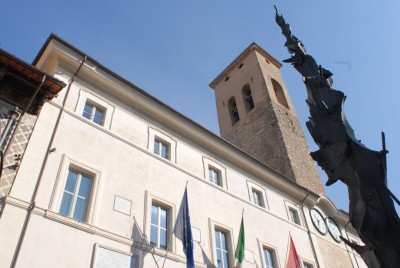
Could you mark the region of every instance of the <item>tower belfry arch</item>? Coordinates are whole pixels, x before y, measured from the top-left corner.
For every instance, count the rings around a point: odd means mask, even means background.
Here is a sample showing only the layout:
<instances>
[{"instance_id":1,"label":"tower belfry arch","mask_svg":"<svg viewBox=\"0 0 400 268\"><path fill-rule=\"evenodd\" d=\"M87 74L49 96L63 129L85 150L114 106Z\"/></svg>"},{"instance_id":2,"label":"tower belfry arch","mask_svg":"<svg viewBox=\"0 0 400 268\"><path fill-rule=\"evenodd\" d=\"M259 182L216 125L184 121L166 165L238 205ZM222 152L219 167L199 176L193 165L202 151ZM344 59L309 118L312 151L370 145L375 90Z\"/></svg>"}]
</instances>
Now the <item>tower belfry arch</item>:
<instances>
[{"instance_id":1,"label":"tower belfry arch","mask_svg":"<svg viewBox=\"0 0 400 268\"><path fill-rule=\"evenodd\" d=\"M274 58L258 45L253 42L218 76L210 83L210 87L214 89L221 137L227 140L259 161L275 170L281 174L316 193L324 193L323 187L315 165L309 154L309 148L294 108L280 72L281 63ZM232 109L232 99L235 99L235 110ZM232 120L234 113L236 113L235 120Z\"/></svg>"}]
</instances>

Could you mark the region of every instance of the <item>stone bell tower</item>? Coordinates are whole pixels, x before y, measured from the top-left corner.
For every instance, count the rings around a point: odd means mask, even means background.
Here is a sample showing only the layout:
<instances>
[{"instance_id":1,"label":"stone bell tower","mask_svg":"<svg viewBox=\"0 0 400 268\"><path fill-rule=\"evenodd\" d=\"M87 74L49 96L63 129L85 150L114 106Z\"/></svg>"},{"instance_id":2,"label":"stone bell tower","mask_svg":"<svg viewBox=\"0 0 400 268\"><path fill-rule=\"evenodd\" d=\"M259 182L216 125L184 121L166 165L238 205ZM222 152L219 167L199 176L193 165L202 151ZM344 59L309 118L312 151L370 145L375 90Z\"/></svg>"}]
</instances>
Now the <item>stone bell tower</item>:
<instances>
[{"instance_id":1,"label":"stone bell tower","mask_svg":"<svg viewBox=\"0 0 400 268\"><path fill-rule=\"evenodd\" d=\"M291 101L280 72L281 64L257 44L252 42L210 85L215 91L217 111L221 136L259 161L286 177L316 193L323 193L324 189L314 163L309 154L310 150Z\"/></svg>"}]
</instances>

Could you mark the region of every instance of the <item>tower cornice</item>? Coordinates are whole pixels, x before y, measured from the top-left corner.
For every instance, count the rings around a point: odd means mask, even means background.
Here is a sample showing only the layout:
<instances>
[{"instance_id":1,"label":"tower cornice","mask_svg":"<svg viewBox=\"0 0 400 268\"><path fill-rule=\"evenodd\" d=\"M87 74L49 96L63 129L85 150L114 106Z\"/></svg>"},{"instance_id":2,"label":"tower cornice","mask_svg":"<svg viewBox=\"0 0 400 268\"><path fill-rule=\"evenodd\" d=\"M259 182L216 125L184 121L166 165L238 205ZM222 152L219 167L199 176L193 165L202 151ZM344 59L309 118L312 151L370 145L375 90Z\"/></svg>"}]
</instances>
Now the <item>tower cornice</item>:
<instances>
[{"instance_id":1,"label":"tower cornice","mask_svg":"<svg viewBox=\"0 0 400 268\"><path fill-rule=\"evenodd\" d=\"M269 61L273 64L279 69L282 67L282 64L276 59L267 52L260 46L257 43L253 42L237 57L208 85L213 89L215 89L216 85L219 84L222 79L223 79L245 59L251 52L256 51L266 58Z\"/></svg>"}]
</instances>

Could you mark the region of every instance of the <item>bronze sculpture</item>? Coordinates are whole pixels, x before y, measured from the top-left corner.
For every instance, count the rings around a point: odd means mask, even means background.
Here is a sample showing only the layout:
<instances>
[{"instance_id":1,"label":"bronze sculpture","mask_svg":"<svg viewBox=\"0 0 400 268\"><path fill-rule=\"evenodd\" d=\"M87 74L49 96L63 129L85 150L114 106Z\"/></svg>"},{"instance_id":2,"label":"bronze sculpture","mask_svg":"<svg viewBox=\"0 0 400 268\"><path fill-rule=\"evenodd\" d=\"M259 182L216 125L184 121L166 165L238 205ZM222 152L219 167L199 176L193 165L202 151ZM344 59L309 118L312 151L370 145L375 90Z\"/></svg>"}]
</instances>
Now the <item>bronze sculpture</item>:
<instances>
[{"instance_id":1,"label":"bronze sculpture","mask_svg":"<svg viewBox=\"0 0 400 268\"><path fill-rule=\"evenodd\" d=\"M328 177L327 187L339 180L347 185L349 196L349 218L352 225L357 231L365 246L360 246L352 243L342 237L343 241L357 251L369 267L383 267L396 268L400 267L400 221L395 209L393 200L400 203L389 190L386 183L386 156L388 152L385 147L385 140L382 132L383 149L379 151L374 151L367 148L355 138L354 133L347 121L343 109L345 96L342 92L332 88L332 73L318 65L312 56L308 55L301 41L292 34L290 27L276 8L276 21L286 39L285 45L292 56L283 62L291 63L302 76L307 90L307 103L309 107L310 117L306 125L313 139L319 147L318 151L310 153L312 157L326 173Z\"/></svg>"}]
</instances>

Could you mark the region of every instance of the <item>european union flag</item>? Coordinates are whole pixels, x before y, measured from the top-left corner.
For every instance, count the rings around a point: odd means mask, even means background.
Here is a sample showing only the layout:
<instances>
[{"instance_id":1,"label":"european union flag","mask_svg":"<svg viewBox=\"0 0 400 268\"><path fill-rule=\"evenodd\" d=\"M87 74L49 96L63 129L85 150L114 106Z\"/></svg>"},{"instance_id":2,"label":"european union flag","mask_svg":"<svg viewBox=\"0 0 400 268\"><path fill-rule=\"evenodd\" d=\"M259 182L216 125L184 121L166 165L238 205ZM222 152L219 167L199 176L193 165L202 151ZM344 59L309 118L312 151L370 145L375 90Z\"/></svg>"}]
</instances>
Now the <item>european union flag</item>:
<instances>
[{"instance_id":1,"label":"european union flag","mask_svg":"<svg viewBox=\"0 0 400 268\"><path fill-rule=\"evenodd\" d=\"M174 228L174 232L177 238L181 240L183 245L183 249L187 259L187 268L195 268L194 262L194 258L193 253L194 249L191 225L190 216L188 204L188 198L187 189L186 187L184 194L181 205L178 215L177 221Z\"/></svg>"}]
</instances>

